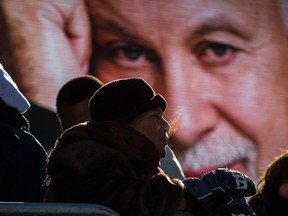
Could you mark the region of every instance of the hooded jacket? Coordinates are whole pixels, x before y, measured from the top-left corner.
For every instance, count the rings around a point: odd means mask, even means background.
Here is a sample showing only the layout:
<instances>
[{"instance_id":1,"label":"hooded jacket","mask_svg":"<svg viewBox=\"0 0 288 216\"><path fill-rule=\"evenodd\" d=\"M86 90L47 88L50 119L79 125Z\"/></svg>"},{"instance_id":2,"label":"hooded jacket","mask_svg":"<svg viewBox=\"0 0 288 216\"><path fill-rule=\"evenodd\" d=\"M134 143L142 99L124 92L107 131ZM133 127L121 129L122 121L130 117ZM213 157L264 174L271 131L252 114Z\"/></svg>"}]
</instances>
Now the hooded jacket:
<instances>
[{"instance_id":1,"label":"hooded jacket","mask_svg":"<svg viewBox=\"0 0 288 216\"><path fill-rule=\"evenodd\" d=\"M48 189L46 198L46 202L59 202L92 203L101 204L111 208L121 215L170 215L174 213L184 195L184 187L181 181L177 179L170 179L159 167L160 158L157 150L152 142L139 132L131 127L127 124L119 122L101 122L97 123L89 122L88 123L80 124L65 131L57 141L55 147L48 158L47 169L48 178L47 179Z\"/></svg>"}]
</instances>

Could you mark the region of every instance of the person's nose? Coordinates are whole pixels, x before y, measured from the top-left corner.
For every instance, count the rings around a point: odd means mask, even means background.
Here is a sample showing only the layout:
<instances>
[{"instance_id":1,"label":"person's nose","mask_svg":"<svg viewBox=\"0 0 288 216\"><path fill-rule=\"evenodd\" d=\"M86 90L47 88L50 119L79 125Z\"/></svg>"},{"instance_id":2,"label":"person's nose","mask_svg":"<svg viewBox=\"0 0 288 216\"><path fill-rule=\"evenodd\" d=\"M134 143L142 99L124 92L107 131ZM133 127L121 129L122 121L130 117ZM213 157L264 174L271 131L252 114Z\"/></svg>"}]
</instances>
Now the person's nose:
<instances>
[{"instance_id":1,"label":"person's nose","mask_svg":"<svg viewBox=\"0 0 288 216\"><path fill-rule=\"evenodd\" d=\"M170 131L171 127L169 123L166 119L162 117L161 126L162 128L165 132L170 134Z\"/></svg>"},{"instance_id":2,"label":"person's nose","mask_svg":"<svg viewBox=\"0 0 288 216\"><path fill-rule=\"evenodd\" d=\"M167 59L163 64L163 68L165 91L165 97L168 102L168 108L165 115L172 127L172 137L175 144L180 144L186 146L190 146L197 140L207 133L211 132L216 126L219 120L218 117L217 110L214 103L217 98L217 88L213 87L213 77L210 75L202 71L201 68L194 65L190 58L184 55L176 54Z\"/></svg>"}]
</instances>

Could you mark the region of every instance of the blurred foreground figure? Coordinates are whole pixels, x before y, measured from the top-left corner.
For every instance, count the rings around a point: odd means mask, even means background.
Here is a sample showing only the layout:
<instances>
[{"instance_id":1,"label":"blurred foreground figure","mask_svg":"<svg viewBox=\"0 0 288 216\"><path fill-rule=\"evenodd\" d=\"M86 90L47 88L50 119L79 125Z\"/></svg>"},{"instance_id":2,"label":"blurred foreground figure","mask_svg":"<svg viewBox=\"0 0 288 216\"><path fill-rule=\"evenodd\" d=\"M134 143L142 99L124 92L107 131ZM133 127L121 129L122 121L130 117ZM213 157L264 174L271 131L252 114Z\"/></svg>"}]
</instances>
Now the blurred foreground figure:
<instances>
[{"instance_id":1,"label":"blurred foreground figure","mask_svg":"<svg viewBox=\"0 0 288 216\"><path fill-rule=\"evenodd\" d=\"M62 132L67 129L80 123L91 120L90 116L89 107L89 101L91 97L103 84L100 80L90 75L82 75L84 76L79 76L70 80L63 85L60 89L57 95L56 102L56 109L58 118L61 126Z\"/></svg>"},{"instance_id":2,"label":"blurred foreground figure","mask_svg":"<svg viewBox=\"0 0 288 216\"><path fill-rule=\"evenodd\" d=\"M35 202L43 202L46 188L43 185L45 178L45 166L47 157L46 152L42 146L33 135L29 133L29 123L23 115L29 107L30 105L26 99L19 90L17 86L8 74L3 69L2 65L0 65L0 172L0 201Z\"/></svg>"}]
</instances>

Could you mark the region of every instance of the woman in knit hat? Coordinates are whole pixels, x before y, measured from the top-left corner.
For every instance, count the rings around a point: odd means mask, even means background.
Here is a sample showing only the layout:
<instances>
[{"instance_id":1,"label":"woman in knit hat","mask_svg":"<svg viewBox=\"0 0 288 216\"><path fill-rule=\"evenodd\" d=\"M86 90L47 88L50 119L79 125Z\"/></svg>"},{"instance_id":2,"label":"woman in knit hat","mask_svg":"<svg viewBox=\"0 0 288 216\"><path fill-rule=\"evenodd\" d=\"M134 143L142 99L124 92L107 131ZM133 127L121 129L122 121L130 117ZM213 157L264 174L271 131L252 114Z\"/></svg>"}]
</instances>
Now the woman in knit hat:
<instances>
[{"instance_id":1,"label":"woman in knit hat","mask_svg":"<svg viewBox=\"0 0 288 216\"><path fill-rule=\"evenodd\" d=\"M108 83L99 88L91 98L89 104L91 121L77 125L66 130L57 141L48 159L47 168L47 183L48 187L46 202L96 203L108 206L121 215L171 215L180 209L199 215L210 215L209 212L217 211L220 205L223 210L228 205L225 192L221 194L221 198L217 202L213 195L211 186L220 186L213 173L209 173L207 184L199 179L190 179L182 181L176 178L172 179L159 168L160 158L165 157L165 147L168 143L170 126L163 116L167 104L165 99L160 94L156 94L149 84L139 78L129 78L116 80ZM246 203L242 201L232 208L242 211ZM240 178L246 180L245 175Z\"/></svg>"}]
</instances>

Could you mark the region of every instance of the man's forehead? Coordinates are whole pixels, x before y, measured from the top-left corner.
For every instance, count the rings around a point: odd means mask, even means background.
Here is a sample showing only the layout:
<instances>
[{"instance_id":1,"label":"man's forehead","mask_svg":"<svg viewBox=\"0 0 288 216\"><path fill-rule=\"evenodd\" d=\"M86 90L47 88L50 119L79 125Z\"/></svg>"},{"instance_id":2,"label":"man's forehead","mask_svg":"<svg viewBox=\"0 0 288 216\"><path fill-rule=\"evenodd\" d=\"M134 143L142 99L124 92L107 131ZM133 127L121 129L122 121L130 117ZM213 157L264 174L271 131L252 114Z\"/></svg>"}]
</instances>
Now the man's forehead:
<instances>
[{"instance_id":1,"label":"man's forehead","mask_svg":"<svg viewBox=\"0 0 288 216\"><path fill-rule=\"evenodd\" d=\"M260 4L259 1L241 1L241 5L238 1L225 1L221 0L205 1L205 5L199 1L169 1L169 4L164 4L163 1L147 1L142 1L137 0L132 2L138 2L138 4L131 4L131 2L127 0L120 0L116 2L114 1L107 0L103 1L95 1L93 10L94 18L94 24L98 28L102 28L126 36L132 36L135 29L140 26L151 26L156 31L158 31L159 24L169 31L175 31L182 28L192 27L196 29L203 25L207 26L218 25L218 28L222 28L229 27L234 33L241 26L255 30L255 26L259 23L268 23L268 14L275 12L277 8L277 4L269 3L264 3ZM230 16L232 12L234 16ZM269 17L270 23L272 22Z\"/></svg>"},{"instance_id":2,"label":"man's forehead","mask_svg":"<svg viewBox=\"0 0 288 216\"><path fill-rule=\"evenodd\" d=\"M110 0L86 0L89 8L98 12L108 10L113 12L125 10L125 12L132 14L138 14L145 13L148 9L150 13L146 15L152 16L155 14L165 14L169 17L166 11L189 11L210 10L226 10L231 13L236 12L243 12L248 15L251 13L255 13L262 10L261 8L268 8L272 10L278 8L280 4L278 0L243 0L239 1L235 0L177 0L156 0L116 0L118 1ZM284 4L282 3L283 7L288 7L288 3ZM234 8L234 10L230 11L228 10Z\"/></svg>"}]
</instances>

